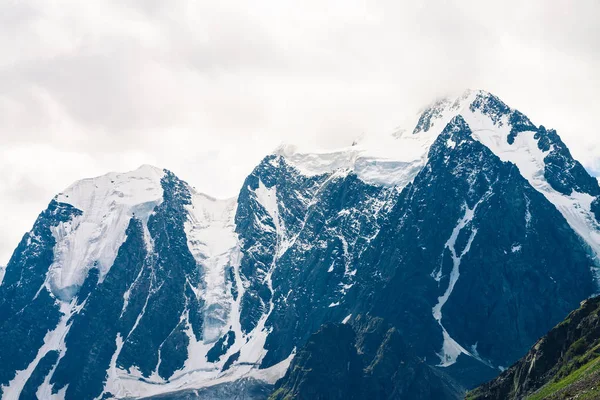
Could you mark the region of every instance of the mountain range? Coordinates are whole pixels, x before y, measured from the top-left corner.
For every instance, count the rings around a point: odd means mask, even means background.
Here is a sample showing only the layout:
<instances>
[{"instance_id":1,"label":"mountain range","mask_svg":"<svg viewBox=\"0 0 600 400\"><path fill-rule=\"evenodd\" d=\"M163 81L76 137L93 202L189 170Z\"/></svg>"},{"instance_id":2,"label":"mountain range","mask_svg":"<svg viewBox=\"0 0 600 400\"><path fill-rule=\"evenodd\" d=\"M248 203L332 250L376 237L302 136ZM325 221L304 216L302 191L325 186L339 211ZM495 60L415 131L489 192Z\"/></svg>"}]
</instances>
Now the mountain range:
<instances>
[{"instance_id":1,"label":"mountain range","mask_svg":"<svg viewBox=\"0 0 600 400\"><path fill-rule=\"evenodd\" d=\"M55 196L17 246L0 281L0 391L3 399L56 398L71 399L142 398L232 398L231 393L244 393L243 398L334 398L454 399L501 373L527 353L534 343L598 290L600 275L600 185L573 157L555 130L536 124L492 94L482 91L467 91L457 96L436 100L394 135L365 139L338 151L311 154L286 145L267 155L245 179L236 198L220 200L201 193L168 170L145 165L129 173L113 173L77 182Z\"/></svg>"}]
</instances>

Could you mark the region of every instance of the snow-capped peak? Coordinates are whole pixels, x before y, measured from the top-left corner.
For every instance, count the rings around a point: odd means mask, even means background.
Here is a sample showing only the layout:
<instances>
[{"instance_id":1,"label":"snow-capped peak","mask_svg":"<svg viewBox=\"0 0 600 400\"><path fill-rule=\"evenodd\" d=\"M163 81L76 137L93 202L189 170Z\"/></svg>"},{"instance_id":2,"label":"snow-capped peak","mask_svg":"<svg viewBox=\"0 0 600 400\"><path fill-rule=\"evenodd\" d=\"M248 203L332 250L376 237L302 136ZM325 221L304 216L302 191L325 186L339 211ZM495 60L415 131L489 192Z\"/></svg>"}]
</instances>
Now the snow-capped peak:
<instances>
[{"instance_id":1,"label":"snow-capped peak","mask_svg":"<svg viewBox=\"0 0 600 400\"><path fill-rule=\"evenodd\" d=\"M111 172L101 176L79 180L74 183L55 197L56 201L69 204L79 209L84 212L93 207L94 197L100 192L112 193L121 192L123 201L130 204L141 203L147 196L143 194L157 187L161 189L160 180L164 174L164 170L150 165L143 165L135 170L123 173Z\"/></svg>"},{"instance_id":2,"label":"snow-capped peak","mask_svg":"<svg viewBox=\"0 0 600 400\"><path fill-rule=\"evenodd\" d=\"M457 95L438 99L426 107L403 127L398 128L394 134L383 136L366 136L352 146L334 151L319 153L300 152L293 146L282 147L277 151L279 155L305 175L314 175L328 173L342 169L354 173L365 182L377 185L394 186L401 189L411 182L426 164L431 146L449 123L459 114L466 122L472 133L473 138L487 147L500 159L515 164L524 178L535 188L549 199L565 217L571 226L586 242L600 258L600 227L593 215L590 205L594 199L590 194L574 191L569 195L557 191L546 181L546 158L554 149L553 144L539 142L544 135L523 113L509 107L496 96L483 90L467 90ZM454 148L456 144L448 140L447 147Z\"/></svg>"},{"instance_id":3,"label":"snow-capped peak","mask_svg":"<svg viewBox=\"0 0 600 400\"><path fill-rule=\"evenodd\" d=\"M48 275L48 283L52 292L61 299L69 300L81 285L91 268L98 268L101 280L113 264L118 250L124 241L126 229L132 217L140 219L145 225L154 208L162 202L163 194L161 180L164 175L164 170L148 165L144 165L133 171L125 173L112 172L102 176L77 181L55 197L56 202L69 204L80 210L82 214L53 228L53 234L56 240L54 259Z\"/></svg>"},{"instance_id":4,"label":"snow-capped peak","mask_svg":"<svg viewBox=\"0 0 600 400\"><path fill-rule=\"evenodd\" d=\"M478 95L488 95L488 93L483 91L475 91L468 89L459 95L439 98L422 109L418 114L418 119L410 126L403 130L403 135L411 134L414 135L428 133L430 132L438 136L447 124L466 107L472 103Z\"/></svg>"},{"instance_id":5,"label":"snow-capped peak","mask_svg":"<svg viewBox=\"0 0 600 400\"><path fill-rule=\"evenodd\" d=\"M283 158L303 174L309 176L329 173L342 169L356 173L359 178L368 183L376 185L394 186L400 189L410 183L425 164L430 147L453 117L469 106L478 97L486 92L467 90L455 98L444 98L438 100L410 119L392 134L376 135L366 135L353 142L351 146L327 152L312 152L299 150L296 146L281 146L275 153Z\"/></svg>"}]
</instances>

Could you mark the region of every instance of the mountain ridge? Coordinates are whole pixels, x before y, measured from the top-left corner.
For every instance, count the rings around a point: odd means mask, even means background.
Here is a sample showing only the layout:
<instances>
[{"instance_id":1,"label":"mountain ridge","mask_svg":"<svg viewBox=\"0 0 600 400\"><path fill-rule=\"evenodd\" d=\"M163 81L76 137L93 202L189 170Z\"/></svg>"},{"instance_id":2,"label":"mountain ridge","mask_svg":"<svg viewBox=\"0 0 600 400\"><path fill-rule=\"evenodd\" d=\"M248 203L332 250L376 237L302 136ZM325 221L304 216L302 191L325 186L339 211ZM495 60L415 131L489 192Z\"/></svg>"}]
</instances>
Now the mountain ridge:
<instances>
[{"instance_id":1,"label":"mountain ridge","mask_svg":"<svg viewBox=\"0 0 600 400\"><path fill-rule=\"evenodd\" d=\"M272 384L283 376L303 344L324 324L351 320L353 315L368 315L390 323L417 356L444 373L466 389L520 357L529 346L582 300L597 290L599 238L595 205L600 197L600 186L573 157L554 131L533 125L525 116L484 91L468 91L455 98L436 102L419 115L413 128L379 142L367 139L339 152L305 154L286 146L265 157L247 177L236 199L218 200L198 192L169 171L146 165L131 173L114 173L78 182L57 196L16 249L0 288L0 315L6 320L0 343L15 343L20 332L28 332L30 345L19 349L0 346L0 356L13 358L0 372L0 388L9 399L28 393L77 398L148 396L253 378ZM83 356L92 350L96 355L88 365L82 365Z\"/></svg>"}]
</instances>

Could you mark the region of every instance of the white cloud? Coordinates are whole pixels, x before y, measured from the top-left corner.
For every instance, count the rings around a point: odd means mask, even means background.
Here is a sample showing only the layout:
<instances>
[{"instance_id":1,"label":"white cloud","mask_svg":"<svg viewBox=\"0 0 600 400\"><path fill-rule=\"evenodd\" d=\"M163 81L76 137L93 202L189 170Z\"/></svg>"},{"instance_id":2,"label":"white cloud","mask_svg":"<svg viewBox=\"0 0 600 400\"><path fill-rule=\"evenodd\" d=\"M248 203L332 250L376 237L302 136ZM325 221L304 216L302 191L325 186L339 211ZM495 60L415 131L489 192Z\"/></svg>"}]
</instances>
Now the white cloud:
<instances>
[{"instance_id":1,"label":"white cloud","mask_svg":"<svg viewBox=\"0 0 600 400\"><path fill-rule=\"evenodd\" d=\"M600 3L594 0L510 1L501 2L461 1L316 1L267 0L258 2L232 1L125 1L25 0L0 4L0 171L0 263L6 262L12 249L53 195L74 180L112 170L129 170L145 162L168 168L204 191L220 197L235 195L251 168L282 141L327 149L348 143L362 133L391 131L404 117L439 95L468 87L489 90L528 115L536 123L557 129L575 155L591 169L599 170L600 135L596 133L600 71Z\"/></svg>"}]
</instances>

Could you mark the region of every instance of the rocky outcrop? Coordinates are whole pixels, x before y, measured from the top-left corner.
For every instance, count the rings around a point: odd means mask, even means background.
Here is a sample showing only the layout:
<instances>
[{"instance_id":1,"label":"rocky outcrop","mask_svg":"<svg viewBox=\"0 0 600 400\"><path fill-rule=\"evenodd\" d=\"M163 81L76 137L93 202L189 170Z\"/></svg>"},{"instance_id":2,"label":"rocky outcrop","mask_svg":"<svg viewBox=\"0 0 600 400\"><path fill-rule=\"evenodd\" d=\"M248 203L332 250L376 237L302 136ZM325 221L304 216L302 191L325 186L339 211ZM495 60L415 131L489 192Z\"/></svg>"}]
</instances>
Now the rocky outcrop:
<instances>
[{"instance_id":1,"label":"rocky outcrop","mask_svg":"<svg viewBox=\"0 0 600 400\"><path fill-rule=\"evenodd\" d=\"M600 316L600 296L583 302L580 308L572 313L533 346L529 353L497 378L468 394L467 398L472 400L489 399L552 399L585 398L594 399L600 397Z\"/></svg>"},{"instance_id":2,"label":"rocky outcrop","mask_svg":"<svg viewBox=\"0 0 600 400\"><path fill-rule=\"evenodd\" d=\"M459 399L463 393L461 386L453 381L440 369L429 365L414 355L410 348L406 346L397 330L384 322L381 318L359 316L349 324L326 324L318 332L311 336L306 345L298 353L285 376L277 385L270 400L299 399L416 399Z\"/></svg>"}]
</instances>

